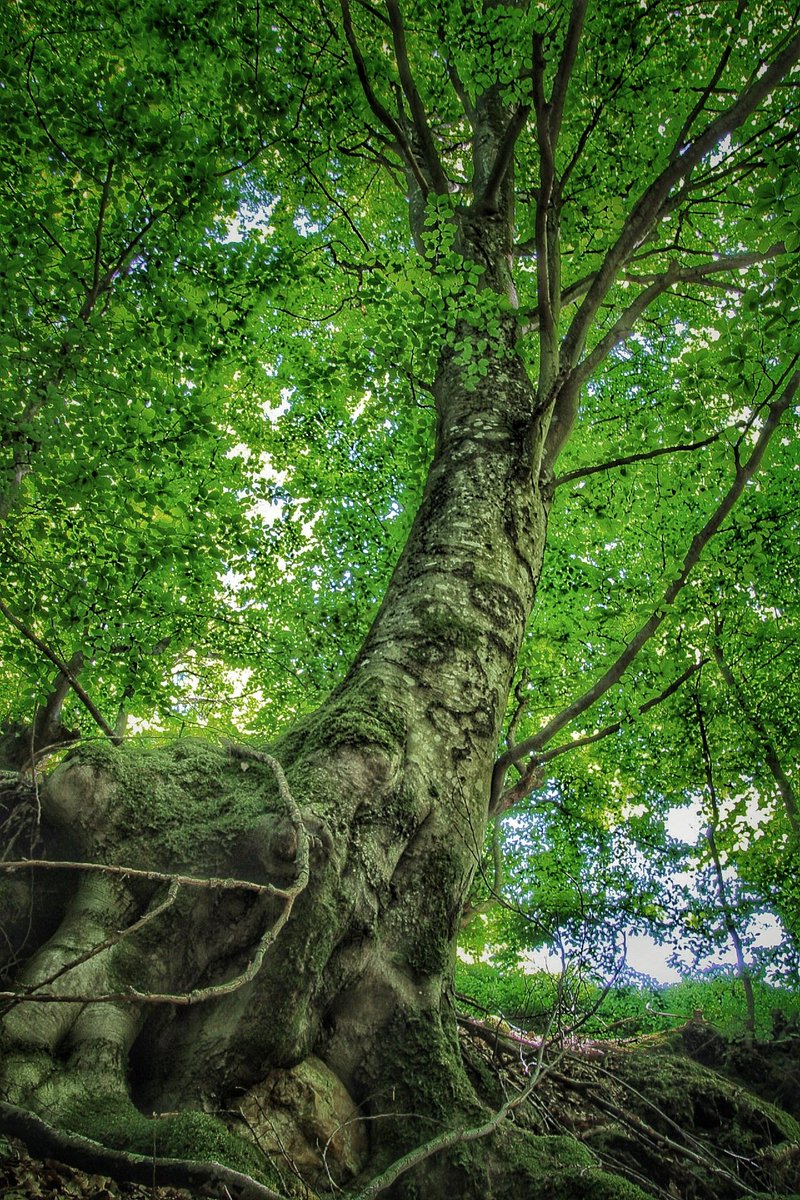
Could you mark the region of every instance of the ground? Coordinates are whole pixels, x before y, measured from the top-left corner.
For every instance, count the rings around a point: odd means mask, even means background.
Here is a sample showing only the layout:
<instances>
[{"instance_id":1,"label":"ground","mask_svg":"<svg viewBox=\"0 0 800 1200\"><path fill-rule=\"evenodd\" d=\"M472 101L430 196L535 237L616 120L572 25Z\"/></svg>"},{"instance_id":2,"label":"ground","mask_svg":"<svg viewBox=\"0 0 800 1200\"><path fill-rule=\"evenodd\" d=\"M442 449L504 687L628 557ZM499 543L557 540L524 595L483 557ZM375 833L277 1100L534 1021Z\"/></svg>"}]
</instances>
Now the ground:
<instances>
[{"instance_id":1,"label":"ground","mask_svg":"<svg viewBox=\"0 0 800 1200\"><path fill-rule=\"evenodd\" d=\"M485 1101L497 1109L539 1073L529 1100L513 1110L508 1128L488 1136L501 1139L507 1155L526 1154L540 1137L544 1160L561 1163L557 1170L546 1169L530 1200L566 1200L576 1195L597 1200L639 1200L650 1195L662 1200L733 1200L736 1196L796 1198L800 1191L800 1037L794 1034L754 1045L726 1039L705 1022L693 1022L671 1033L623 1042L578 1042L544 1047L509 1027L468 1019L462 1025L462 1048L474 1085ZM148 1183L127 1183L30 1152L20 1139L0 1138L0 1195L5 1200L118 1200L190 1200L202 1196L234 1196L225 1186L180 1188L158 1185L158 1165ZM312 1189L282 1163L281 1182L286 1194L305 1200L332 1193ZM357 1180L356 1194L367 1181Z\"/></svg>"}]
</instances>

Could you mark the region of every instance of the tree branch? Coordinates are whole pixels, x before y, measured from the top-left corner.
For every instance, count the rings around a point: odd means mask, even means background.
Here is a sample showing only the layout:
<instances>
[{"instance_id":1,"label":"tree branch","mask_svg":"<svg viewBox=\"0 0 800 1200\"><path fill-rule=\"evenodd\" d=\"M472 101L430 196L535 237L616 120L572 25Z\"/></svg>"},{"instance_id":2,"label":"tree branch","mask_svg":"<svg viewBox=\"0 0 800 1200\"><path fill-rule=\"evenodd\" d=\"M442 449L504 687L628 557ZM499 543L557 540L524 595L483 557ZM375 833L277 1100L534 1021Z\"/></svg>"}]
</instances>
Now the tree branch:
<instances>
[{"instance_id":1,"label":"tree branch","mask_svg":"<svg viewBox=\"0 0 800 1200\"><path fill-rule=\"evenodd\" d=\"M724 681L734 696L744 716L757 736L764 754L765 761L774 779L783 802L785 811L795 838L800 838L800 805L791 783L783 768L774 745L765 726L756 712L752 710L744 694L743 689L725 658L719 636L721 631L719 625L712 646L712 652L717 666Z\"/></svg>"},{"instance_id":2,"label":"tree branch","mask_svg":"<svg viewBox=\"0 0 800 1200\"><path fill-rule=\"evenodd\" d=\"M457 69L448 56L449 48L444 27L440 24L437 28L437 36L442 47L442 53L451 85L464 110L470 125L474 128L476 117L476 109L469 96Z\"/></svg>"},{"instance_id":3,"label":"tree branch","mask_svg":"<svg viewBox=\"0 0 800 1200\"><path fill-rule=\"evenodd\" d=\"M75 651L67 665L67 672L59 672L51 694L46 700L44 708L37 716L36 725L37 740L50 745L62 730L61 717L64 702L72 686L70 680L77 677L83 666L84 656L81 651Z\"/></svg>"},{"instance_id":4,"label":"tree branch","mask_svg":"<svg viewBox=\"0 0 800 1200\"><path fill-rule=\"evenodd\" d=\"M554 153L558 143L566 97L580 42L587 5L587 0L573 0L569 23L561 58L554 83L551 97L549 123L550 140Z\"/></svg>"},{"instance_id":5,"label":"tree branch","mask_svg":"<svg viewBox=\"0 0 800 1200\"><path fill-rule=\"evenodd\" d=\"M536 118L536 134L539 153L540 179L535 212L535 237L538 309L541 340L539 370L539 396L544 396L552 383L557 367L558 351L556 343L558 315L558 284L551 267L557 267L556 255L551 255L551 243L553 236L551 225L551 207L556 180L554 146L550 129L550 107L546 100L544 89L545 60L543 50L543 36L537 33L534 37L533 79L533 95Z\"/></svg>"},{"instance_id":6,"label":"tree branch","mask_svg":"<svg viewBox=\"0 0 800 1200\"><path fill-rule=\"evenodd\" d=\"M768 414L746 463L737 466L733 481L714 512L693 539L685 556L680 572L665 590L658 606L638 631L615 661L591 687L558 714L539 732L504 752L496 761L493 775L490 810L497 804L502 794L505 772L511 764L539 751L563 728L586 711L617 683L644 646L662 625L677 597L686 584L706 545L718 531L760 466L767 448L784 412L791 406L800 383L800 372L794 371L780 398L768 404Z\"/></svg>"},{"instance_id":7,"label":"tree branch","mask_svg":"<svg viewBox=\"0 0 800 1200\"><path fill-rule=\"evenodd\" d=\"M418 162L399 122L379 100L371 85L364 60L353 28L350 9L349 0L340 0L344 32L348 43L361 87L370 108L382 125L391 133L401 154L419 187L423 198L427 197L429 190L428 184Z\"/></svg>"},{"instance_id":8,"label":"tree branch","mask_svg":"<svg viewBox=\"0 0 800 1200\"><path fill-rule=\"evenodd\" d=\"M740 127L772 91L800 57L800 33L793 38L759 77L746 86L733 103L709 123L707 127L672 160L639 198L623 225L617 240L607 253L591 287L568 331L563 343L563 362L571 367L578 361L589 329L603 300L632 251L642 242L653 227L673 187L688 177L705 156L725 137Z\"/></svg>"},{"instance_id":9,"label":"tree branch","mask_svg":"<svg viewBox=\"0 0 800 1200\"><path fill-rule=\"evenodd\" d=\"M558 305L559 311L568 304L577 302L586 292L591 284L593 276L587 276L572 284L561 292ZM541 326L540 311L538 307L524 312L524 324L520 327L523 335L537 331ZM530 244L526 243L519 247L523 252L520 257L536 252L528 248Z\"/></svg>"},{"instance_id":10,"label":"tree branch","mask_svg":"<svg viewBox=\"0 0 800 1200\"><path fill-rule=\"evenodd\" d=\"M211 877L200 877L136 868L130 866L66 860L40 859L0 860L0 872L6 871L13 872L32 869L45 870L72 870L84 873L95 873L152 882L172 884L205 890L229 889L249 891L257 894L286 899L288 892L271 884L260 884L252 881L233 878Z\"/></svg>"},{"instance_id":11,"label":"tree branch","mask_svg":"<svg viewBox=\"0 0 800 1200\"><path fill-rule=\"evenodd\" d=\"M110 187L113 173L114 161L110 159L102 188L95 234L95 245L92 286L92 291L96 293L100 279L100 272L102 257L103 234L106 214L110 195Z\"/></svg>"},{"instance_id":12,"label":"tree branch","mask_svg":"<svg viewBox=\"0 0 800 1200\"><path fill-rule=\"evenodd\" d=\"M719 440L722 434L718 432L704 439L696 442L675 445L625 456L600 464L574 470L556 478L554 482L555 487L602 472L650 460L665 455L682 452L689 452L701 449Z\"/></svg>"},{"instance_id":13,"label":"tree branch","mask_svg":"<svg viewBox=\"0 0 800 1200\"><path fill-rule=\"evenodd\" d=\"M482 195L478 201L477 207L480 211L495 212L499 202L499 193L507 173L513 162L516 144L525 126L531 110L531 105L519 105L509 121L503 134Z\"/></svg>"},{"instance_id":14,"label":"tree branch","mask_svg":"<svg viewBox=\"0 0 800 1200\"><path fill-rule=\"evenodd\" d=\"M399 6L398 0L385 0L387 10L392 31L395 54L402 89L410 108L413 124L422 150L424 163L427 168L435 192L442 195L449 193L449 186L431 132L424 107L411 71L405 36L405 29Z\"/></svg>"},{"instance_id":15,"label":"tree branch","mask_svg":"<svg viewBox=\"0 0 800 1200\"><path fill-rule=\"evenodd\" d=\"M596 743L618 732L631 719L627 717L602 728L594 733L571 740L541 754L534 754L520 779L503 793L498 802L497 808L491 811L490 816L498 816L521 801L536 784L542 766L556 758L582 747ZM636 715L641 716L662 703L674 694L691 678L699 671L707 660L703 660L689 667L660 693L638 707Z\"/></svg>"},{"instance_id":16,"label":"tree branch","mask_svg":"<svg viewBox=\"0 0 800 1200\"><path fill-rule=\"evenodd\" d=\"M581 385L616 346L626 340L636 322L654 300L678 283L697 283L705 281L713 274L742 270L785 253L785 244L780 241L765 251L726 256L682 270L674 261L665 272L651 276L629 275L624 276L634 282L644 282L649 278L650 282L623 313L619 319L580 364L575 372Z\"/></svg>"},{"instance_id":17,"label":"tree branch","mask_svg":"<svg viewBox=\"0 0 800 1200\"><path fill-rule=\"evenodd\" d=\"M688 116L676 140L673 157L679 152L680 146L684 144L696 119L704 111L706 103L716 88L723 74L731 55L733 43L732 35L725 46L712 76L707 85L703 88L699 97ZM739 0L734 20L738 23L746 9L746 0ZM733 23L730 30L733 36Z\"/></svg>"},{"instance_id":18,"label":"tree branch","mask_svg":"<svg viewBox=\"0 0 800 1200\"><path fill-rule=\"evenodd\" d=\"M512 1111L529 1098L537 1084L542 1071L542 1052L540 1048L539 1060L524 1089L507 1100L500 1109L480 1125L461 1129L447 1130L422 1145L415 1148L393 1163L355 1195L354 1200L371 1200L389 1187L402 1175L433 1155L455 1146L486 1137L493 1132Z\"/></svg>"},{"instance_id":19,"label":"tree branch","mask_svg":"<svg viewBox=\"0 0 800 1200\"><path fill-rule=\"evenodd\" d=\"M652 303L677 283L699 283L707 280L711 275L744 269L785 253L785 244L780 241L765 251L724 256L695 266L681 269L674 260L665 272L649 276L629 276L633 281L642 282L649 278L650 282L624 311L612 327L573 371L567 375L556 397L553 414L543 457L546 472L550 472L568 438L576 418L581 386L613 350L628 338L638 320Z\"/></svg>"},{"instance_id":20,"label":"tree branch","mask_svg":"<svg viewBox=\"0 0 800 1200\"><path fill-rule=\"evenodd\" d=\"M114 733L92 701L70 670L69 666L20 620L15 616L4 602L0 599L0 613L56 667L66 679L78 698L107 737L114 742Z\"/></svg>"}]
</instances>

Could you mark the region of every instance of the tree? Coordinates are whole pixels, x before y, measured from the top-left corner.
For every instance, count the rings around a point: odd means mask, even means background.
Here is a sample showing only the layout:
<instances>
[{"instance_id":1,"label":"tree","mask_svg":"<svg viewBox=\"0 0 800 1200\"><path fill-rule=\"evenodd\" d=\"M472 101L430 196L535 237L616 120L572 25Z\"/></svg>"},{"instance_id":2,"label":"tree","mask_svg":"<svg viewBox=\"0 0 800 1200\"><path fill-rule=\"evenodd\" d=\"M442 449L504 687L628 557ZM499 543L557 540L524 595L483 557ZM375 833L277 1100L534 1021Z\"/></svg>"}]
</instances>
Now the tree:
<instances>
[{"instance_id":1,"label":"tree","mask_svg":"<svg viewBox=\"0 0 800 1200\"><path fill-rule=\"evenodd\" d=\"M123 16L100 0L76 11L55 1L8 10L7 162L3 544L8 763L25 767L74 735L61 716L93 733L35 788L29 833L13 797L8 807L39 865L3 876L10 968L2 1035L4 1112L27 1110L62 1128L153 1153L148 1111L221 1109L271 1070L320 1057L358 1103L369 1126L371 1176L443 1130L482 1128L482 1144L448 1135L420 1167L390 1178L396 1194L514 1195L560 1169L576 1197L601 1182L569 1173L575 1150L488 1122L459 1054L451 992L455 941L490 822L526 799L563 753L598 751L613 806L624 815L638 751L647 759L648 794L666 794L675 776L657 774L659 750L680 743L675 699L728 636L725 655L762 681L772 674L768 625L793 633L797 434L791 422L798 382L797 16L730 6L635 4L308 3L304 8L197 2L181 13L149 0ZM257 691L239 710L259 740L123 740L129 718L159 719L164 729L213 718L237 668ZM157 1124L162 1153L185 1156L192 1119ZM752 742L780 757L792 723Z\"/></svg>"}]
</instances>

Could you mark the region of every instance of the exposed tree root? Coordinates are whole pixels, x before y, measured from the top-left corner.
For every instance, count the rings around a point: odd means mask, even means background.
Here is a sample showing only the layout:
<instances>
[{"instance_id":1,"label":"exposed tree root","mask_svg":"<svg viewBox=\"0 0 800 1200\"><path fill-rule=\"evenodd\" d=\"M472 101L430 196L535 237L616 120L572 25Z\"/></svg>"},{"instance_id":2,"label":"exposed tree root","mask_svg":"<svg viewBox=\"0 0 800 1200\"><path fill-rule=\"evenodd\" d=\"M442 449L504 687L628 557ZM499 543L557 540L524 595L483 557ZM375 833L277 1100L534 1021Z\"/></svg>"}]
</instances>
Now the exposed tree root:
<instances>
[{"instance_id":1,"label":"exposed tree root","mask_svg":"<svg viewBox=\"0 0 800 1200\"><path fill-rule=\"evenodd\" d=\"M286 1200L280 1194L248 1176L219 1163L150 1157L108 1148L88 1138L56 1129L37 1116L20 1108L0 1101L0 1126L3 1131L21 1139L34 1154L54 1157L86 1170L106 1173L121 1181L167 1184L185 1188L212 1187L225 1188L235 1200Z\"/></svg>"}]
</instances>

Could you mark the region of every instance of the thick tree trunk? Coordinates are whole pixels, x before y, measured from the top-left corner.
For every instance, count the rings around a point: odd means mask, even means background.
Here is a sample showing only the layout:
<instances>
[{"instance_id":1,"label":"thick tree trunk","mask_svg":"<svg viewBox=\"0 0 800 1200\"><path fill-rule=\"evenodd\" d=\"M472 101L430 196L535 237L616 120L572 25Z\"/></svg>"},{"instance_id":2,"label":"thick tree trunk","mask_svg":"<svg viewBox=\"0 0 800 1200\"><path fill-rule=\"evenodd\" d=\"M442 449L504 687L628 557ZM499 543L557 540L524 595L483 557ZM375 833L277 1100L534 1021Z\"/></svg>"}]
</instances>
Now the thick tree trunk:
<instances>
[{"instance_id":1,"label":"thick tree trunk","mask_svg":"<svg viewBox=\"0 0 800 1200\"><path fill-rule=\"evenodd\" d=\"M214 997L195 993L240 976L287 903L280 895L183 883L172 900L158 881L82 872L58 932L31 959L16 982L35 991L82 997L73 1004L16 1001L3 1018L2 1092L7 1099L78 1131L91 1132L91 1112L99 1119L98 1139L109 1140L110 1111L130 1126L129 1095L146 1111L234 1105L249 1085L314 1053L340 1078L370 1125L373 1171L445 1126L476 1120L480 1109L461 1065L450 993L459 919L483 844L492 767L514 667L541 568L548 504L530 470L545 430L536 424L536 392L515 349L515 317L510 314L477 387L451 348L442 355L435 386L437 421L435 453L422 503L381 609L348 675L326 703L273 748L287 776L290 797L267 762L191 743L151 752L103 746L81 750L55 773L42 801L46 819L69 836L74 859L150 870L247 879L289 891L297 880L303 839L286 801L298 805L309 840L309 880L292 902L291 914L253 978ZM499 291L507 286L505 258L476 240L464 221L461 245L490 265L489 283ZM128 990L179 997L173 1004L131 999ZM482 1194L486 1183L463 1176L462 1194ZM121 941L118 932L149 915L146 922ZM478 332L464 325L458 337L477 343ZM427 1171L454 1170L442 1157Z\"/></svg>"}]
</instances>

